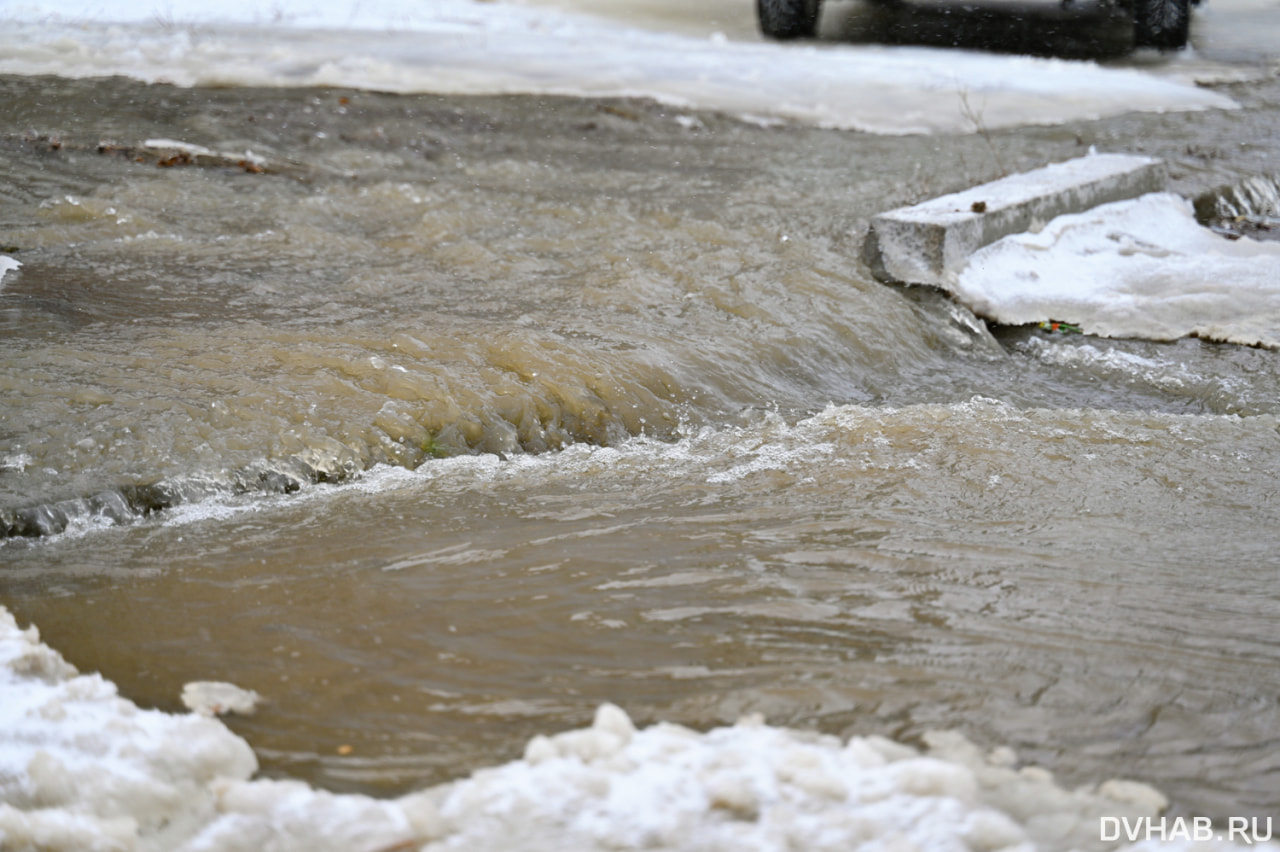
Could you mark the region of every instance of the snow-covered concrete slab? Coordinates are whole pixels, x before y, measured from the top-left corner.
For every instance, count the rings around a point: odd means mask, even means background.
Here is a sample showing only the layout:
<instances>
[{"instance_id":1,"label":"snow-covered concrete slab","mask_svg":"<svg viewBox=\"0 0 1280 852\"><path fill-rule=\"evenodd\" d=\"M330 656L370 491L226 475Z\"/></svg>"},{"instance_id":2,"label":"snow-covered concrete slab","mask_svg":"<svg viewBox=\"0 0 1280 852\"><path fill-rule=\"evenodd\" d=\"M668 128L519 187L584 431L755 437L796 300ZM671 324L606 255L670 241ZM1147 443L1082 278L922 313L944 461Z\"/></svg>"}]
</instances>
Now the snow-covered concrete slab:
<instances>
[{"instance_id":1,"label":"snow-covered concrete slab","mask_svg":"<svg viewBox=\"0 0 1280 852\"><path fill-rule=\"evenodd\" d=\"M874 216L865 246L865 257L874 274L883 280L948 288L974 252L1008 235L1036 229L1058 216L1082 212L1101 204L1132 198L1162 189L1167 176L1163 162L1147 157L1116 154L1091 155L1005 178L960 192Z\"/></svg>"},{"instance_id":2,"label":"snow-covered concrete slab","mask_svg":"<svg viewBox=\"0 0 1280 852\"><path fill-rule=\"evenodd\" d=\"M1101 336L1169 340L1191 336L1217 341L1280 348L1280 243L1224 237L1197 223L1192 202L1174 194L1158 193L1057 218L1035 233L1014 234L976 252L947 288L966 307L985 318L1006 324L1026 324L1054 320L1076 324L1084 332Z\"/></svg>"}]
</instances>

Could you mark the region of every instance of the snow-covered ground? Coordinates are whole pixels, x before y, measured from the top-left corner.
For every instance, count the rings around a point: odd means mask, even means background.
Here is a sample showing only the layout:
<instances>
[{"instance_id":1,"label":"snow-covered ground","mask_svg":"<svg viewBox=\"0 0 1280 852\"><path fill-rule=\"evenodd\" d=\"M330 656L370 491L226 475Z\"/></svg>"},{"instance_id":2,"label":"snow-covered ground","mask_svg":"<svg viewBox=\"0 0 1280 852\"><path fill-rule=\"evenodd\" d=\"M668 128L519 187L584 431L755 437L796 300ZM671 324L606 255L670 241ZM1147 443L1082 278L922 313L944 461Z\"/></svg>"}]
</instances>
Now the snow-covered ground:
<instances>
[{"instance_id":1,"label":"snow-covered ground","mask_svg":"<svg viewBox=\"0 0 1280 852\"><path fill-rule=\"evenodd\" d=\"M1213 834L1206 823L1158 817L1166 800L1149 786L1122 780L1066 791L1043 769L1018 766L1017 756L1004 747L984 753L955 732L928 735L928 753L877 737L840 739L773 727L756 718L704 733L665 723L638 731L622 709L604 704L589 728L533 738L521 760L477 772L467 779L388 801L316 791L299 782L254 780L256 761L249 747L214 718L138 709L98 675L82 675L0 607L0 849L51 852L249 852L303 850L307 852L608 850L926 850L936 852L1121 849L1135 829L1145 842L1148 825L1165 836L1129 849L1233 849L1217 835L1196 845L1196 836ZM1257 852L1280 852L1275 844L1256 844Z\"/></svg>"},{"instance_id":2,"label":"snow-covered ground","mask_svg":"<svg viewBox=\"0 0 1280 852\"><path fill-rule=\"evenodd\" d=\"M231 0L217 4L148 0L18 0L0 9L0 72L75 76L120 75L181 85L341 85L390 91L466 94L532 92L590 96L634 95L770 121L789 120L888 134L975 130L974 108L985 127L1050 123L1129 112L1231 108L1232 100L1187 81L1133 69L1105 68L1093 62L988 55L976 52L915 47L833 44L783 45L729 37L717 29L706 36L636 28L619 15L608 18L557 9L470 0L319 0ZM749 22L753 5L744 1L740 15Z\"/></svg>"}]
</instances>

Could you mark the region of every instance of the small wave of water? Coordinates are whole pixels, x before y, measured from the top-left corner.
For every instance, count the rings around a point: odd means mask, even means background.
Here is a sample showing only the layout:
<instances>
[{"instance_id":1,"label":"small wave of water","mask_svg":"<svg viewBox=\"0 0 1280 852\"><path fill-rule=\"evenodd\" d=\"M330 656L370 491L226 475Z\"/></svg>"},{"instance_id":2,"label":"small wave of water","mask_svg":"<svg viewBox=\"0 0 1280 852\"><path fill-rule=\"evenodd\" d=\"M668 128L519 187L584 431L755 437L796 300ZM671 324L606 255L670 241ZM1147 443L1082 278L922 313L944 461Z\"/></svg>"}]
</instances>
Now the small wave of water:
<instances>
[{"instance_id":1,"label":"small wave of water","mask_svg":"<svg viewBox=\"0 0 1280 852\"><path fill-rule=\"evenodd\" d=\"M1244 236L1269 241L1280 240L1280 178L1266 175L1259 175L1197 198L1195 204L1196 213L1199 220L1222 233L1233 236Z\"/></svg>"}]
</instances>

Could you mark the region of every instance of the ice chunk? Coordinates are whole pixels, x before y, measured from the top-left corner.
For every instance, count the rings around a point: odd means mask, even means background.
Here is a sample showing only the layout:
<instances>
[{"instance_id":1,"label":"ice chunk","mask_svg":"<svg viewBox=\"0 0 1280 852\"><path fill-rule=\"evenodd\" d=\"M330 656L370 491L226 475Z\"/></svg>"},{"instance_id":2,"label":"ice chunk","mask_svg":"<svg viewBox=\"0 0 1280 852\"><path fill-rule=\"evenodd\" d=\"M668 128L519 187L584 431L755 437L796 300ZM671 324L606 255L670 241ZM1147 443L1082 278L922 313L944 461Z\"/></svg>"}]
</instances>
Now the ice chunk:
<instances>
[{"instance_id":1,"label":"ice chunk","mask_svg":"<svg viewBox=\"0 0 1280 852\"><path fill-rule=\"evenodd\" d=\"M243 689L230 683L210 681L199 681L186 684L183 689L181 700L188 709L202 716L212 716L230 713L252 716L262 698L257 692Z\"/></svg>"},{"instance_id":2,"label":"ice chunk","mask_svg":"<svg viewBox=\"0 0 1280 852\"><path fill-rule=\"evenodd\" d=\"M208 148L198 145L177 140L166 139L148 139L143 142L143 148L178 151L193 156L214 156L215 152Z\"/></svg>"},{"instance_id":3,"label":"ice chunk","mask_svg":"<svg viewBox=\"0 0 1280 852\"><path fill-rule=\"evenodd\" d=\"M6 255L0 254L0 290L3 290L3 280L7 272L19 268L22 264L18 261Z\"/></svg>"}]
</instances>

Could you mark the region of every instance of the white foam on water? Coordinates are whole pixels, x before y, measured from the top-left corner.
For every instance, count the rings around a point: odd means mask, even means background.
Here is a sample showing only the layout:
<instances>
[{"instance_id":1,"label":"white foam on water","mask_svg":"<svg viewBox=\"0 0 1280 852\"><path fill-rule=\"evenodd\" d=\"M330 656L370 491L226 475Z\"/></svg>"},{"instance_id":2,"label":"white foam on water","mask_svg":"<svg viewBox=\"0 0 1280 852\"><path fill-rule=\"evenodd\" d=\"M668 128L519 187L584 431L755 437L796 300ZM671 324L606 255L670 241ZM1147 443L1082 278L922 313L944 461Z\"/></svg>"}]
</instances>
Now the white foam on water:
<instances>
[{"instance_id":1,"label":"white foam on water","mask_svg":"<svg viewBox=\"0 0 1280 852\"><path fill-rule=\"evenodd\" d=\"M692 428L674 442L639 435L609 446L576 443L557 451L539 454L520 453L504 458L492 454L462 455L430 461L413 470L380 464L345 483L306 488L287 497L287 505L296 506L312 500L333 501L347 492L366 494L429 493L433 499L448 499L451 495L474 493L477 488L524 488L529 481L551 489L591 482L603 487L660 488L673 477L723 490L779 487L776 476L788 476L795 485L802 485L818 472L845 466L863 468L918 464L914 456L883 455L871 460L849 450L851 440L860 449L892 446L882 432L886 423L910 424L943 421L966 434L986 434L993 422L1010 422L1009 429L1025 435L1057 434L1062 414L1052 408L1024 410L993 399L975 397L965 402L892 408L832 403L812 416L793 423L770 411L749 425ZM1183 385L1216 381L1193 374L1176 362L1162 362L1123 353L1112 354L1086 346L1063 351L1047 343L1031 355L1058 363L1082 364L1096 370L1105 367L1117 373L1174 389ZM434 561L483 558L487 550L462 548L409 556L385 569L399 570ZM1170 429L1193 424L1198 428L1232 427L1238 421L1228 416L1170 414L1157 416ZM184 520L203 520L194 513ZM1148 422L1149 414L1134 422Z\"/></svg>"},{"instance_id":2,"label":"white foam on water","mask_svg":"<svg viewBox=\"0 0 1280 852\"><path fill-rule=\"evenodd\" d=\"M1260 242L1243 237L1233 241L1197 224L1191 202L1170 193L1157 193L1133 200L1103 205L1081 214L1058 217L1037 233L1014 234L974 253L949 290L975 313L1004 324L1024 324L1052 320L1070 322L1091 334L1167 341L1190 336L1231 343L1280 347L1280 243Z\"/></svg>"},{"instance_id":3,"label":"white foam on water","mask_svg":"<svg viewBox=\"0 0 1280 852\"><path fill-rule=\"evenodd\" d=\"M1019 350L1045 363L1074 368L1083 368L1094 374L1104 375L1114 380L1137 382L1169 393L1224 393L1238 399L1241 392L1246 390L1238 378L1199 372L1189 367L1185 361L1168 358L1145 357L1104 346L1097 346L1087 343L1069 343L1033 336L1018 346Z\"/></svg>"},{"instance_id":4,"label":"white foam on water","mask_svg":"<svg viewBox=\"0 0 1280 852\"><path fill-rule=\"evenodd\" d=\"M237 517L262 511L266 502L278 500L280 495L265 493L260 493L245 495L212 493L193 500L169 507L159 516L163 525L170 526L228 521Z\"/></svg>"},{"instance_id":5,"label":"white foam on water","mask_svg":"<svg viewBox=\"0 0 1280 852\"><path fill-rule=\"evenodd\" d=\"M799 488L844 466L890 474L922 463L915 454L897 455L883 432L886 422L907 425L945 420L964 434L985 434L993 422L1010 423L1003 427L1029 436L1058 431L1062 413L1052 408L1023 410L991 398L975 397L966 402L893 408L831 403L812 416L793 423L775 412L764 412L750 425L689 428L675 441L635 435L610 446L576 443L555 452L461 455L431 460L414 469L380 463L339 483L307 484L289 495L261 492L229 494L211 488L142 522L179 528L189 525L233 525L249 515L302 509L315 502L329 507L350 497L428 495L433 500L474 493L477 488L525 489L532 481L545 488L578 487L586 481L607 489L625 487L643 495L675 478L726 493L780 488L780 478ZM1230 391L1220 378L1193 373L1177 360L1161 360L1079 344L1070 347L1034 339L1023 344L1024 352L1050 363L1081 366L1176 392L1190 388ZM485 562L503 557L503 550L468 544L406 555L383 566L386 571L414 569L425 565ZM110 532L118 521L91 512L86 500L62 536ZM1232 416L1158 415L1170 430L1194 423L1196 428L1235 428ZM605 525L583 534L604 535L616 529ZM696 616L682 610L663 613L663 618ZM15 468L27 462L19 457L0 461ZM808 609L802 617L821 620L823 612Z\"/></svg>"},{"instance_id":6,"label":"white foam on water","mask_svg":"<svg viewBox=\"0 0 1280 852\"><path fill-rule=\"evenodd\" d=\"M1217 93L1136 70L1104 68L1092 62L991 55L932 48L760 43L640 30L620 22L549 9L457 0L415 3L410 0L322 0L318 2L241 0L221 3L30 0L11 4L0 16L0 73L94 76L119 75L180 85L347 86L395 92L458 94L540 93L579 96L640 96L676 105L719 110L745 117L783 119L886 134L976 131L975 121L961 112L962 98L980 112L983 127L1057 123L1132 112L1233 108L1235 102Z\"/></svg>"},{"instance_id":7,"label":"white foam on water","mask_svg":"<svg viewBox=\"0 0 1280 852\"><path fill-rule=\"evenodd\" d=\"M19 452L0 457L0 470L21 473L25 471L32 463L32 457L28 454L24 452Z\"/></svg>"}]
</instances>

